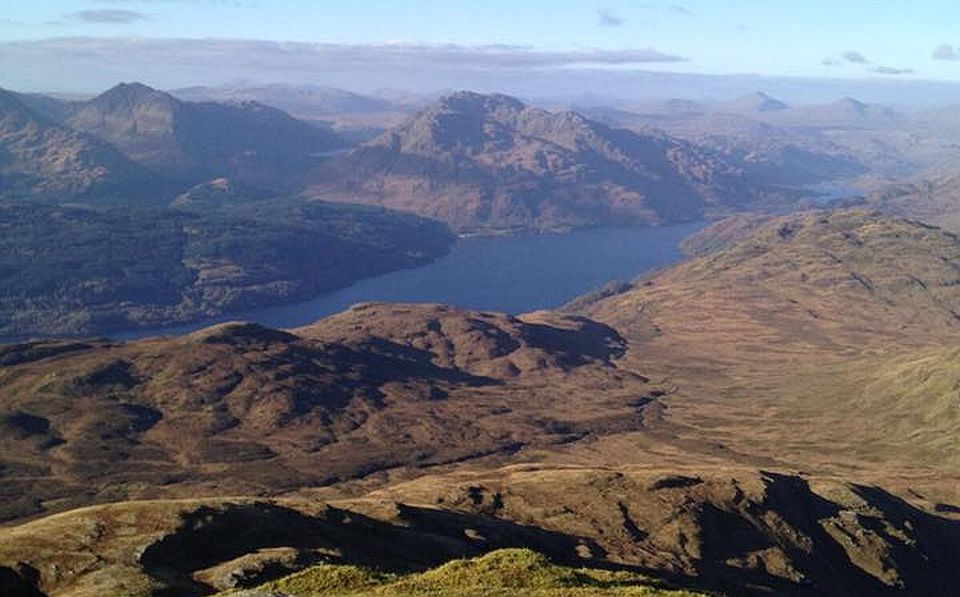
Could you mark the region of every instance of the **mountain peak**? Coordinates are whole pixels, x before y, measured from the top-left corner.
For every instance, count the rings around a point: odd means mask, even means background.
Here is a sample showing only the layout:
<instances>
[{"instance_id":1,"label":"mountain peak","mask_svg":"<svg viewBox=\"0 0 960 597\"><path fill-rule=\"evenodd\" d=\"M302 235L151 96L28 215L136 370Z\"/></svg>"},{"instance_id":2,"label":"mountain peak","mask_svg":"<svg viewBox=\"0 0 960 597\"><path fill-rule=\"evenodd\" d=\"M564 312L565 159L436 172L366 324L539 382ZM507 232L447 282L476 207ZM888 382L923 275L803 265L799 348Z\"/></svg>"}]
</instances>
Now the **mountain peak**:
<instances>
[{"instance_id":1,"label":"mountain peak","mask_svg":"<svg viewBox=\"0 0 960 597\"><path fill-rule=\"evenodd\" d=\"M833 105L841 109L860 117L867 117L887 119L895 118L898 115L894 109L881 104L867 103L851 97L844 97L834 102Z\"/></svg>"},{"instance_id":2,"label":"mountain peak","mask_svg":"<svg viewBox=\"0 0 960 597\"><path fill-rule=\"evenodd\" d=\"M311 190L319 196L344 196L352 200L403 209L444 220L461 231L520 229L559 229L585 225L589 222L644 223L698 218L702 205L721 196L752 193L736 166L708 150L702 150L658 131L641 133L609 127L573 111L550 112L505 95L461 92L448 95L403 123L327 165L326 180Z\"/></svg>"},{"instance_id":3,"label":"mountain peak","mask_svg":"<svg viewBox=\"0 0 960 597\"><path fill-rule=\"evenodd\" d=\"M490 141L490 125L500 130L499 142L505 143L513 135L509 131L515 126L518 118L528 110L527 106L515 98L500 94L484 94L468 91L460 91L442 97L395 129L380 136L379 143L397 147L411 153L436 153L447 154L470 148L469 152L481 151Z\"/></svg>"},{"instance_id":4,"label":"mountain peak","mask_svg":"<svg viewBox=\"0 0 960 597\"><path fill-rule=\"evenodd\" d=\"M757 91L748 95L740 97L725 103L723 108L741 112L770 112L784 110L789 107L786 103L769 95L762 91Z\"/></svg>"},{"instance_id":5,"label":"mountain peak","mask_svg":"<svg viewBox=\"0 0 960 597\"><path fill-rule=\"evenodd\" d=\"M853 105L866 106L867 104L855 98L849 96L845 96L835 101L838 103L848 104Z\"/></svg>"},{"instance_id":6,"label":"mountain peak","mask_svg":"<svg viewBox=\"0 0 960 597\"><path fill-rule=\"evenodd\" d=\"M762 111L774 111L787 109L788 107L786 103L761 91L757 91L746 98L753 102L757 110Z\"/></svg>"},{"instance_id":7,"label":"mountain peak","mask_svg":"<svg viewBox=\"0 0 960 597\"><path fill-rule=\"evenodd\" d=\"M481 110L487 112L503 109L514 111L520 111L527 107L523 102L511 96L497 93L486 94L470 91L459 91L443 97L438 101L438 107L459 111L468 111Z\"/></svg>"},{"instance_id":8,"label":"mountain peak","mask_svg":"<svg viewBox=\"0 0 960 597\"><path fill-rule=\"evenodd\" d=\"M141 103L149 99L160 99L170 102L177 102L175 98L164 92L138 82L118 84L91 100L91 104L102 104L114 105L119 103L128 104L136 104Z\"/></svg>"},{"instance_id":9,"label":"mountain peak","mask_svg":"<svg viewBox=\"0 0 960 597\"><path fill-rule=\"evenodd\" d=\"M839 106L850 108L859 111L863 111L867 109L868 105L861 101L851 97L847 96L837 100L834 103Z\"/></svg>"},{"instance_id":10,"label":"mountain peak","mask_svg":"<svg viewBox=\"0 0 960 597\"><path fill-rule=\"evenodd\" d=\"M145 84L138 82L121 82L100 95L143 95L157 92L157 90Z\"/></svg>"}]
</instances>

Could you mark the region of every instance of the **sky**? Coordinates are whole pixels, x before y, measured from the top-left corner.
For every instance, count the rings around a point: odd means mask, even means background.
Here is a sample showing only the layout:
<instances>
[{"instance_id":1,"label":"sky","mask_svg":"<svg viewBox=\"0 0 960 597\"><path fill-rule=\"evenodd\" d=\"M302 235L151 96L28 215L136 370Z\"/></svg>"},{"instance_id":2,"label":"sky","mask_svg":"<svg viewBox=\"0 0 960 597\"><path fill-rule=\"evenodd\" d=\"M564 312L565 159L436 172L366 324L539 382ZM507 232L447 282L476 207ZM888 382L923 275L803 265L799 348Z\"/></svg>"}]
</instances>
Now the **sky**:
<instances>
[{"instance_id":1,"label":"sky","mask_svg":"<svg viewBox=\"0 0 960 597\"><path fill-rule=\"evenodd\" d=\"M535 79L546 89L555 82L580 81L588 87L617 79L625 82L638 73L674 73L690 75L743 75L848 80L885 85L886 80L960 82L960 3L953 0L789 0L679 0L675 2L565 0L175 0L0 0L7 7L0 14L0 86L23 90L93 91L118 80L147 79L156 86L170 87L238 81L318 83L365 91L388 87L422 92L454 86L521 86Z\"/></svg>"}]
</instances>

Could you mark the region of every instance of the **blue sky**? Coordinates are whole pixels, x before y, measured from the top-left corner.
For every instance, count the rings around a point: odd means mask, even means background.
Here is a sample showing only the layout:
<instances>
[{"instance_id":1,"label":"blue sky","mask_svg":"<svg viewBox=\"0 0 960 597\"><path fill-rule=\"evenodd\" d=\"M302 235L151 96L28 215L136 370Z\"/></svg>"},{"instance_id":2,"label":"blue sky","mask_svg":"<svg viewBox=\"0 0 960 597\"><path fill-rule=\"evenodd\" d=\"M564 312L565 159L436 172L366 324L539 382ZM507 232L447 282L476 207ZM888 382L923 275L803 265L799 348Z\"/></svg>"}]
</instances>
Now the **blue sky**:
<instances>
[{"instance_id":1,"label":"blue sky","mask_svg":"<svg viewBox=\"0 0 960 597\"><path fill-rule=\"evenodd\" d=\"M84 69L98 82L110 76L124 77L148 66L150 76L172 85L191 82L201 67L236 78L263 79L283 65L283 57L275 64L258 54L259 71L226 63L222 69L194 44L192 53L182 54L172 40L259 40L323 45L324 50L313 57L315 69L302 76L323 76L323 61L342 60L351 47L365 57L378 84L389 81L376 56L377 48L413 48L423 55L409 67L420 71L448 45L458 46L452 60L467 53L500 53L499 58L489 64L478 58L470 68L503 68L506 53L529 57L532 52L552 57L510 68L556 69L599 68L709 74L748 74L837 78L960 81L960 28L960 2L941 0L884 0L785 1L771 0L590 1L494 0L34 0L5 0L9 5L0 18L0 66L18 86L50 87L58 77L62 86L82 86ZM386 58L401 88L404 62L393 54ZM241 61L257 52L256 46L242 44L231 49ZM168 72L162 70L160 44L170 43ZM126 59L142 51L144 41L152 42L150 58ZM75 45L48 42L54 38L73 38ZM348 61L356 71L366 63ZM220 61L229 52L219 45Z\"/></svg>"}]
</instances>

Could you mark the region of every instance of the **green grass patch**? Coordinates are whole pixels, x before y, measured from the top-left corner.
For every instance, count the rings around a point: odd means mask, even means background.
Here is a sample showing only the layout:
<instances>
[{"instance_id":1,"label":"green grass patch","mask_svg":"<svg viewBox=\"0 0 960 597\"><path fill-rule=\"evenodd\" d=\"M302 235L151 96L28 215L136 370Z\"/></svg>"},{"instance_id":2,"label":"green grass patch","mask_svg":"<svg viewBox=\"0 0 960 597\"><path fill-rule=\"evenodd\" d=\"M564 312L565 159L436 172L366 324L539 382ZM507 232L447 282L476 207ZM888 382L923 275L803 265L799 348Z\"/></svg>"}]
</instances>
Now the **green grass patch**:
<instances>
[{"instance_id":1,"label":"green grass patch","mask_svg":"<svg viewBox=\"0 0 960 597\"><path fill-rule=\"evenodd\" d=\"M670 589L662 583L636 573L560 566L554 564L542 555L527 549L503 549L472 559L454 560L429 571L401 576L386 574L355 566L326 564L315 566L258 587L262 591L286 594L297 597L358 597L362 595L378 595L388 597L414 597L436 595L459 597L502 597L522 595L528 596L577 597L616 595L639 595L657 597L695 597L699 594Z\"/></svg>"}]
</instances>

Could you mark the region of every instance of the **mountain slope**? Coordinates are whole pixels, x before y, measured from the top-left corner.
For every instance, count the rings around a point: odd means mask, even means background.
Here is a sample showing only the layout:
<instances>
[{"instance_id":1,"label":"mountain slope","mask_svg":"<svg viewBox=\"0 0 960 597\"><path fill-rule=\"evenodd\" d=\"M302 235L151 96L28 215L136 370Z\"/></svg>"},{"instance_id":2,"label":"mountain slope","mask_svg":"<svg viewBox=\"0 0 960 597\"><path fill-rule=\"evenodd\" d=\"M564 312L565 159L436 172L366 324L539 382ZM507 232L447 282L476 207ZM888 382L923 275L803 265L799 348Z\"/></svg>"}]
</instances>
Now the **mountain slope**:
<instances>
[{"instance_id":1,"label":"mountain slope","mask_svg":"<svg viewBox=\"0 0 960 597\"><path fill-rule=\"evenodd\" d=\"M150 206L116 208L0 203L0 336L28 337L34 334L87 334L179 323L260 306L294 302L345 286L361 278L424 263L445 253L453 238L441 224L376 208L329 204L286 198L251 200L245 196L228 200L216 194L197 192L178 209Z\"/></svg>"},{"instance_id":2,"label":"mountain slope","mask_svg":"<svg viewBox=\"0 0 960 597\"><path fill-rule=\"evenodd\" d=\"M330 132L297 120L280 110L254 102L236 104L198 103L183 102L168 94L137 83L118 85L89 101L76 104L66 122L68 126L95 136L115 145L133 160L165 176L195 184L216 177L229 177L253 184L268 184L282 188L296 187L296 181L314 162L313 154L342 146L342 141Z\"/></svg>"},{"instance_id":3,"label":"mountain slope","mask_svg":"<svg viewBox=\"0 0 960 597\"><path fill-rule=\"evenodd\" d=\"M880 104L869 104L850 97L844 97L827 104L798 106L785 113L776 115L799 124L805 123L815 126L890 126L896 124L901 117L893 108Z\"/></svg>"},{"instance_id":4,"label":"mountain slope","mask_svg":"<svg viewBox=\"0 0 960 597\"><path fill-rule=\"evenodd\" d=\"M421 98L399 96L395 97L363 95L341 89L314 85L267 84L257 85L200 86L173 90L172 94L179 98L190 101L241 102L257 102L285 110L297 118L314 121L319 125L330 128L347 142L356 143L368 141L381 133L387 128L398 125L426 101Z\"/></svg>"},{"instance_id":5,"label":"mountain slope","mask_svg":"<svg viewBox=\"0 0 960 597\"><path fill-rule=\"evenodd\" d=\"M615 390L626 381L643 388L643 377L615 372L610 363L622 348L615 331L582 318L552 317L520 319L437 306L369 305L358 307L305 329L283 332L251 324L227 324L177 338L116 345L105 342L46 342L6 346L0 356L2 371L0 474L5 478L4 518L23 516L36 509L110 499L159 496L184 496L228 489L232 494L269 493L357 477L379 470L405 466L424 467L516 452L523 444L550 445L588 433L639 425L635 408ZM588 383L608 384L612 397L598 401L599 408L579 412L576 397ZM510 404L514 395L524 395L524 404ZM52 366L60 372L53 378L47 376Z\"/></svg>"},{"instance_id":6,"label":"mountain slope","mask_svg":"<svg viewBox=\"0 0 960 597\"><path fill-rule=\"evenodd\" d=\"M62 124L69 114L71 110L72 105L70 101L64 100L41 94L31 93L18 93L17 96L20 101L36 113L41 114L53 121Z\"/></svg>"},{"instance_id":7,"label":"mountain slope","mask_svg":"<svg viewBox=\"0 0 960 597\"><path fill-rule=\"evenodd\" d=\"M960 471L960 463L941 438L960 421L960 410L946 409L939 393L913 403L920 421L936 418L943 424L905 425L897 394L877 393L863 376L914 362L931 350L960 345L959 240L940 230L858 211L790 216L732 231L740 240L711 241L716 250L629 286L625 291L576 305L591 320L540 312L517 318L437 306L369 305L352 309L290 333L232 325L180 338L117 345L40 343L7 347L0 382L9 444L3 454L5 474L32 479L10 489L34 497L15 506L32 508L47 501L58 471L70 471L72 503L104 498L92 479L99 475L130 496L177 495L195 488L236 482L234 490L265 491L304 482L318 483L384 470L468 460L530 458L596 463L618 454L658 446L660 463L680 464L695 455L701 464L735 458L739 463L797 469L815 461L823 470L842 471L856 465L860 475L880 474L885 481L938 465L943 473ZM177 481L163 487L135 485L146 461ZM211 469L205 465L236 456L230 469ZM857 405L871 404L869 424L856 415ZM83 454L111 454L109 461L90 462ZM937 388L949 386L950 370L938 376ZM115 432L90 435L88 429L101 427ZM190 428L189 443L174 431Z\"/></svg>"},{"instance_id":8,"label":"mountain slope","mask_svg":"<svg viewBox=\"0 0 960 597\"><path fill-rule=\"evenodd\" d=\"M641 132L653 127L664 131L673 136L712 150L739 166L747 178L757 184L802 185L862 175L868 170L856 153L837 144L827 135L813 127L791 126L772 117L781 112L763 112L748 109L724 111L715 111L704 109L675 110L638 106L633 112L600 108L592 108L586 113L622 127Z\"/></svg>"},{"instance_id":9,"label":"mountain slope","mask_svg":"<svg viewBox=\"0 0 960 597\"><path fill-rule=\"evenodd\" d=\"M210 101L221 102L254 101L279 108L299 117L316 119L345 114L366 114L402 111L404 107L381 98L357 94L341 89L311 85L295 85L272 84L255 86L194 87L172 90L171 94L188 101Z\"/></svg>"},{"instance_id":10,"label":"mountain slope","mask_svg":"<svg viewBox=\"0 0 960 597\"><path fill-rule=\"evenodd\" d=\"M901 346L925 345L960 331L960 240L952 233L927 225L866 211L811 212L770 219L760 225L748 221L727 231L730 239L710 238L708 243L718 249L636 284L632 290L587 310L591 313L605 312L604 320L631 319L633 311L626 306L643 303L646 316L653 313L674 319L687 330L710 321L701 331L706 335L720 326L746 334L770 333L784 341L770 340L771 347L786 346L799 338L833 348L854 347L882 340ZM707 238L714 236L709 228L699 236Z\"/></svg>"},{"instance_id":11,"label":"mountain slope","mask_svg":"<svg viewBox=\"0 0 960 597\"><path fill-rule=\"evenodd\" d=\"M751 114L784 111L790 109L787 104L763 92L759 91L754 93L723 102L719 102L711 106L714 111Z\"/></svg>"},{"instance_id":12,"label":"mountain slope","mask_svg":"<svg viewBox=\"0 0 960 597\"><path fill-rule=\"evenodd\" d=\"M746 184L738 168L709 151L656 132L641 134L610 128L572 112L552 113L529 107L511 97L463 92L448 96L396 128L331 163L311 192L317 196L385 205L446 221L460 230L545 229L607 224L647 224L699 219L706 212L756 201L758 190Z\"/></svg>"},{"instance_id":13,"label":"mountain slope","mask_svg":"<svg viewBox=\"0 0 960 597\"><path fill-rule=\"evenodd\" d=\"M960 232L960 179L955 162L932 169L913 181L886 185L875 190L866 197L866 204L873 208L901 217L915 219L956 232Z\"/></svg>"},{"instance_id":14,"label":"mountain slope","mask_svg":"<svg viewBox=\"0 0 960 597\"><path fill-rule=\"evenodd\" d=\"M715 444L740 461L749 458L763 466L785 466L844 474L853 470L887 485L896 477L912 478L904 484L919 491L943 478L960 473L960 463L948 440L960 419L960 410L939 392L914 393L917 380L905 371L935 350L949 351L960 343L960 242L954 234L918 223L862 211L840 211L785 216L760 223L746 221L728 228L729 241L707 234L712 251L663 272L639 280L625 292L574 306L572 310L612 326L629 342L621 367L643 367L650 378L667 377L678 387L662 424L679 438ZM877 384L884 371L897 370L907 375L901 384ZM953 370L948 368L937 383L949 387ZM651 327L659 334L650 339Z\"/></svg>"},{"instance_id":15,"label":"mountain slope","mask_svg":"<svg viewBox=\"0 0 960 597\"><path fill-rule=\"evenodd\" d=\"M28 107L17 94L0 90L0 196L13 197L41 197L49 199L97 199L122 198L127 200L149 198L155 195L157 180L144 169L129 160L111 146L90 136L67 129Z\"/></svg>"},{"instance_id":16,"label":"mountain slope","mask_svg":"<svg viewBox=\"0 0 960 597\"><path fill-rule=\"evenodd\" d=\"M504 547L528 547L559 563L640 571L690 587L741 595L855 596L948 594L958 580L953 554L960 543L960 463L954 441L960 422L958 383L960 239L939 229L866 211L820 211L759 220L746 217L703 233L697 258L569 307L581 315L541 312L515 317L435 305L365 304L288 332L235 322L180 337L119 344L104 341L36 342L0 348L0 470L3 516L12 523L55 511L62 513L0 530L0 580L64 595L97 595L119 586L192 594L251 585L324 561L406 572ZM143 500L69 511L73 506L131 499ZM216 496L271 495L273 500Z\"/></svg>"},{"instance_id":17,"label":"mountain slope","mask_svg":"<svg viewBox=\"0 0 960 597\"><path fill-rule=\"evenodd\" d=\"M292 498L266 501L240 498L138 501L86 508L0 530L0 580L55 596L92 597L106 594L143 595L160 594L199 595L254 586L297 570L303 571L269 583L250 595L497 595L659 595L667 583L743 597L774 595L832 597L948 595L959 578L951 555L960 543L958 523L947 515L932 514L876 486L813 477L731 468L679 473L640 467L527 466L425 477L358 497L324 502ZM522 547L542 553L556 564L595 571L558 570L533 554L494 551L476 561L458 561L505 547Z\"/></svg>"},{"instance_id":18,"label":"mountain slope","mask_svg":"<svg viewBox=\"0 0 960 597\"><path fill-rule=\"evenodd\" d=\"M545 530L578 537L580 554L603 554L610 561L732 595L860 596L949 594L949 585L958 578L948 553L960 538L957 521L927 513L879 487L822 477L750 470L732 466L714 468L703 465L670 471L651 461L631 467L521 466L489 471L427 476L380 490L344 505L370 512L389 512L386 508L364 507L368 501L417 505L442 504L447 508L519 522L534 519Z\"/></svg>"}]
</instances>

